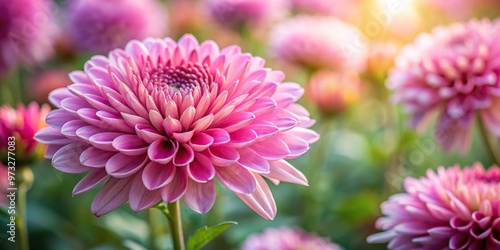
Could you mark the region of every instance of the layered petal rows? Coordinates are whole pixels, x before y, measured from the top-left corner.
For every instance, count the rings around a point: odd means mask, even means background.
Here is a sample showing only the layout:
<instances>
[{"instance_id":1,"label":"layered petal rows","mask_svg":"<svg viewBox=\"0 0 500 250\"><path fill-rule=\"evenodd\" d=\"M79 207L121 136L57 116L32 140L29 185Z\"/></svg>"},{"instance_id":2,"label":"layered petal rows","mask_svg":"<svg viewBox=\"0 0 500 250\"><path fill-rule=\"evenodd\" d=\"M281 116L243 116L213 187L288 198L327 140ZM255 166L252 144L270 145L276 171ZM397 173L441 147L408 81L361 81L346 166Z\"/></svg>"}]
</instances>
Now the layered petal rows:
<instances>
[{"instance_id":1,"label":"layered petal rows","mask_svg":"<svg viewBox=\"0 0 500 250\"><path fill-rule=\"evenodd\" d=\"M142 42L130 41L124 50L116 49L110 52L108 57L94 56L86 63L83 71L75 71L70 74L72 85L51 92L50 100L57 108L46 117L49 127L36 134L36 139L49 145L45 157L51 158L55 168L68 173L88 173L74 188L73 194L82 193L105 181L92 204L92 212L99 216L107 213L128 201L134 211L146 209L161 201L169 203L182 198L190 208L199 213L208 212L215 200L215 179L231 190L260 215L270 220L276 215L276 206L264 176L274 182L283 181L307 185L305 176L285 160L303 155L319 136L308 128L314 124L305 108L295 103L304 92L298 84L283 82L284 74L264 67L264 60L241 52L239 47L233 46L220 50L214 42L208 41L199 44L193 36L187 34L177 42L170 39L146 39Z\"/></svg>"},{"instance_id":2,"label":"layered petal rows","mask_svg":"<svg viewBox=\"0 0 500 250\"><path fill-rule=\"evenodd\" d=\"M486 128L495 135L500 136L500 39L500 26L497 20L492 22L485 19L481 21L473 20L466 23L459 23L446 27L438 27L430 34L421 34L413 44L405 47L396 59L396 66L392 71L387 81L388 87L394 91L393 100L404 105L405 109L411 116L410 124L415 127L423 125L427 119L434 111L438 111L440 115L436 132L436 141L447 150L457 147L462 153L468 150L471 140L471 129L476 113Z\"/></svg>"},{"instance_id":3,"label":"layered petal rows","mask_svg":"<svg viewBox=\"0 0 500 250\"><path fill-rule=\"evenodd\" d=\"M389 242L388 249L426 249L430 250L439 249L464 249L477 250L481 249L494 250L500 249L500 168L495 165L486 171L479 163L461 170L459 166L448 168L439 167L436 173L429 169L426 177L420 179L406 178L404 185L406 193L394 195L381 205L383 216L376 223L376 227L385 231L368 237L368 242L377 243Z\"/></svg>"}]
</instances>

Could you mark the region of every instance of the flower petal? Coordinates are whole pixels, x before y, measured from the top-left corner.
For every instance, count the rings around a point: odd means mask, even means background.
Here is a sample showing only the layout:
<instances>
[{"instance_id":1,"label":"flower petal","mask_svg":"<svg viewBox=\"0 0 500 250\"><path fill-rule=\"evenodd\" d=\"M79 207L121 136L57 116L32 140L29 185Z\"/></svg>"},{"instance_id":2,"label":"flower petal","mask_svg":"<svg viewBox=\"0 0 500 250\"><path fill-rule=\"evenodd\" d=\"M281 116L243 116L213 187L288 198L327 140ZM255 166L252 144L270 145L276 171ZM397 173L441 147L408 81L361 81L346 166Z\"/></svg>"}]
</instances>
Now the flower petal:
<instances>
[{"instance_id":1,"label":"flower petal","mask_svg":"<svg viewBox=\"0 0 500 250\"><path fill-rule=\"evenodd\" d=\"M166 164L160 164L156 162L149 162L144 168L142 175L142 179L146 188L150 190L154 190L162 187L169 183L174 179L176 167L170 162Z\"/></svg>"},{"instance_id":2,"label":"flower petal","mask_svg":"<svg viewBox=\"0 0 500 250\"><path fill-rule=\"evenodd\" d=\"M143 156L132 157L121 153L117 153L109 159L106 164L105 169L109 175L118 178L122 178L130 176L139 171L148 161L147 157Z\"/></svg>"},{"instance_id":3,"label":"flower petal","mask_svg":"<svg viewBox=\"0 0 500 250\"><path fill-rule=\"evenodd\" d=\"M253 175L246 169L237 164L233 164L233 165L225 167L218 167L216 170L216 174L218 179L221 183L232 191L238 193L249 194L254 192L256 188L256 181Z\"/></svg>"},{"instance_id":4,"label":"flower petal","mask_svg":"<svg viewBox=\"0 0 500 250\"><path fill-rule=\"evenodd\" d=\"M105 170L103 169L95 169L97 170L93 170L80 180L73 190L72 195L77 195L86 192L99 184L103 181L107 179L109 176Z\"/></svg>"},{"instance_id":5,"label":"flower petal","mask_svg":"<svg viewBox=\"0 0 500 250\"><path fill-rule=\"evenodd\" d=\"M276 215L277 211L275 202L271 192L266 182L260 175L254 174L257 184L256 188L254 192L250 194L246 194L236 193L237 196L246 204L257 213L265 219L269 220L273 220Z\"/></svg>"},{"instance_id":6,"label":"flower petal","mask_svg":"<svg viewBox=\"0 0 500 250\"><path fill-rule=\"evenodd\" d=\"M162 139L154 141L149 147L148 150L148 155L151 160L161 164L166 164L171 161L176 154L178 150L178 148L172 141L163 139Z\"/></svg>"},{"instance_id":7,"label":"flower petal","mask_svg":"<svg viewBox=\"0 0 500 250\"><path fill-rule=\"evenodd\" d=\"M215 201L216 194L215 187L213 180L211 180L206 183L199 183L189 179L188 184L187 190L184 196L184 200L189 207L196 212L203 214L209 211L213 205Z\"/></svg>"},{"instance_id":8,"label":"flower petal","mask_svg":"<svg viewBox=\"0 0 500 250\"><path fill-rule=\"evenodd\" d=\"M102 188L97 194L94 199L91 206L91 211L98 217L108 213L117 208L121 205L128 201L129 197L129 193L131 185L132 179L130 178L119 179L117 178L110 178Z\"/></svg>"},{"instance_id":9,"label":"flower petal","mask_svg":"<svg viewBox=\"0 0 500 250\"><path fill-rule=\"evenodd\" d=\"M149 208L153 206L159 202L161 198L160 191L152 191L146 188L143 183L142 178L141 179L142 174L138 174L132 182L129 194L129 200L130 206L135 212L140 211Z\"/></svg>"}]
</instances>

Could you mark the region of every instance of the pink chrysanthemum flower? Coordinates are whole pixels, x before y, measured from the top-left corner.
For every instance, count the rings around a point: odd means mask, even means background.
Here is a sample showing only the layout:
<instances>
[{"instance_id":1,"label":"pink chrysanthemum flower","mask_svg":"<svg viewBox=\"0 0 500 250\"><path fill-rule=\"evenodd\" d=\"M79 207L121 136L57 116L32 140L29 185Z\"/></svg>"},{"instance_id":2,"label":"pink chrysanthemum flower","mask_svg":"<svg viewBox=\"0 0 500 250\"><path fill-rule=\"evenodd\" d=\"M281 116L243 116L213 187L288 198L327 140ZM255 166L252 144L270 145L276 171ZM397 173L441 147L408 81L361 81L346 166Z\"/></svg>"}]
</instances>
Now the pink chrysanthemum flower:
<instances>
[{"instance_id":1,"label":"pink chrysanthemum flower","mask_svg":"<svg viewBox=\"0 0 500 250\"><path fill-rule=\"evenodd\" d=\"M500 69L499 58L500 26L497 22L491 22L487 20L479 21L474 20L467 23L437 28L430 34L424 34L419 36L414 44L405 47L396 59L396 66L392 71L387 81L387 86L394 91L393 98L395 102L402 103L411 117L410 125L414 127L425 123L426 118L435 111L439 111L440 115L436 132L437 141L447 150L455 147L464 152L469 148L471 137L471 126L477 113L487 129L500 137L500 84L499 79Z\"/></svg>"},{"instance_id":2,"label":"pink chrysanthemum flower","mask_svg":"<svg viewBox=\"0 0 500 250\"><path fill-rule=\"evenodd\" d=\"M89 52L96 53L106 53L115 48L122 48L129 41L133 39L143 39L147 37L160 37L166 35L167 29L167 11L158 1L152 0L109 0L105 1L97 0L74 0L70 5L68 11L68 30L74 42L78 47Z\"/></svg>"},{"instance_id":3,"label":"pink chrysanthemum flower","mask_svg":"<svg viewBox=\"0 0 500 250\"><path fill-rule=\"evenodd\" d=\"M289 8L289 2L286 0L275 0L271 1L267 0L207 0L207 8L213 20L220 24L220 25L232 28L240 28L243 26L258 26L265 25L284 17L287 15Z\"/></svg>"},{"instance_id":4,"label":"pink chrysanthemum flower","mask_svg":"<svg viewBox=\"0 0 500 250\"><path fill-rule=\"evenodd\" d=\"M315 14L332 15L340 18L344 20L349 20L353 18L356 14L360 12L360 1L356 0L291 0L292 6L295 11L300 13L303 12L309 14Z\"/></svg>"},{"instance_id":5,"label":"pink chrysanthemum flower","mask_svg":"<svg viewBox=\"0 0 500 250\"><path fill-rule=\"evenodd\" d=\"M262 233L249 236L244 242L241 248L243 250L342 250L339 246L330 242L328 239L309 234L298 228L291 228L284 227L280 228L268 228Z\"/></svg>"},{"instance_id":6,"label":"pink chrysanthemum flower","mask_svg":"<svg viewBox=\"0 0 500 250\"><path fill-rule=\"evenodd\" d=\"M48 58L53 52L52 44L56 34L57 28L55 24L53 11L56 5L49 0L18 0L14 3L9 0L0 0L0 73L7 71L16 65L17 63L22 62L29 64L38 63Z\"/></svg>"},{"instance_id":7,"label":"pink chrysanthemum flower","mask_svg":"<svg viewBox=\"0 0 500 250\"><path fill-rule=\"evenodd\" d=\"M282 61L312 69L330 69L339 70L347 68L360 71L364 68L366 57L366 49L362 33L358 31L355 27L334 17L326 16L298 16L291 19L286 20L281 23L276 25L270 32L269 50L272 56Z\"/></svg>"},{"instance_id":8,"label":"pink chrysanthemum flower","mask_svg":"<svg viewBox=\"0 0 500 250\"><path fill-rule=\"evenodd\" d=\"M46 157L51 158L55 168L68 173L88 172L72 192L79 195L102 182L106 182L93 201L91 209L98 216L108 213L129 200L132 210L138 211L151 207L161 200L170 203L182 198L190 208L199 213L206 213L215 201L215 179L231 190L249 206L266 219L272 219L276 213L275 201L263 176L275 182L284 181L307 185L305 176L284 160L301 156L319 136L307 128L313 124L307 111L295 102L304 92L296 83L282 83L284 73L264 68L264 60L241 52L239 47L233 46L221 50L210 40L199 45L194 36L186 35L177 43L170 39L147 39L142 42L132 41L123 50L117 49L109 53L109 57L96 56L86 63L84 70L69 74L73 84L53 92L49 98L59 109L52 111L46 119L50 127L39 132L35 138L49 145Z\"/></svg>"},{"instance_id":9,"label":"pink chrysanthemum flower","mask_svg":"<svg viewBox=\"0 0 500 250\"><path fill-rule=\"evenodd\" d=\"M382 243L389 242L388 249L445 249L496 250L500 249L500 167L492 166L489 170L485 170L481 164L477 163L472 167L468 167L461 170L459 166L447 168L439 167L436 173L431 170L427 170L427 177L416 179L409 177L405 179L404 186L406 193L394 195L381 205L382 211L385 217L380 218L376 223L376 227L385 231L368 237L368 241L372 243Z\"/></svg>"},{"instance_id":10,"label":"pink chrysanthemum flower","mask_svg":"<svg viewBox=\"0 0 500 250\"><path fill-rule=\"evenodd\" d=\"M20 105L15 109L7 105L0 107L0 139L3 143L0 146L0 152L1 160L7 161L8 147L9 137L15 137L15 150L16 166L22 166L33 162L37 159L41 159L43 154L44 146L38 143L34 138L35 133L46 126L45 119L50 110L49 106L45 104L40 107L37 103L33 102L26 107L22 105ZM7 166L7 162L3 163Z\"/></svg>"}]
</instances>

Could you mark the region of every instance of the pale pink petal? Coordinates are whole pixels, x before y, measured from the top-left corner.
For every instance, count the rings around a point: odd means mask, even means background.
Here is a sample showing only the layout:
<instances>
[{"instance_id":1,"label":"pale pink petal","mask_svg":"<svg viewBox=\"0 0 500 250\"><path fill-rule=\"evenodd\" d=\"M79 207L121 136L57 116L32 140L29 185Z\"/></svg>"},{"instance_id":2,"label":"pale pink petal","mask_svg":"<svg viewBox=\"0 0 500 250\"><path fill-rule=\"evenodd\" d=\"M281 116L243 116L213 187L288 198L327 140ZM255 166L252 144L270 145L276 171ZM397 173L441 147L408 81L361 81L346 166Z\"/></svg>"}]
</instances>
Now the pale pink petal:
<instances>
[{"instance_id":1,"label":"pale pink petal","mask_svg":"<svg viewBox=\"0 0 500 250\"><path fill-rule=\"evenodd\" d=\"M250 194L246 194L236 193L236 194L240 199L257 213L267 220L273 220L276 215L277 210L275 202L271 192L267 184L263 178L259 175L254 175L257 182L257 186L254 192Z\"/></svg>"},{"instance_id":2,"label":"pale pink petal","mask_svg":"<svg viewBox=\"0 0 500 250\"><path fill-rule=\"evenodd\" d=\"M215 187L213 180L211 180L205 183L199 183L189 179L188 184L187 190L184 196L184 200L189 207L196 212L203 214L209 211L213 205L215 201L216 194Z\"/></svg>"},{"instance_id":3,"label":"pale pink petal","mask_svg":"<svg viewBox=\"0 0 500 250\"><path fill-rule=\"evenodd\" d=\"M219 181L225 186L234 192L238 193L249 194L254 192L257 185L254 177L249 171L242 167L237 164L233 164L233 165L225 167L218 167L216 170L216 174Z\"/></svg>"},{"instance_id":4,"label":"pale pink petal","mask_svg":"<svg viewBox=\"0 0 500 250\"><path fill-rule=\"evenodd\" d=\"M92 203L91 208L92 212L97 216L101 216L110 212L117 208L121 205L128 201L129 195L132 179L130 178L119 179L115 178L110 178L97 194L94 199Z\"/></svg>"}]
</instances>

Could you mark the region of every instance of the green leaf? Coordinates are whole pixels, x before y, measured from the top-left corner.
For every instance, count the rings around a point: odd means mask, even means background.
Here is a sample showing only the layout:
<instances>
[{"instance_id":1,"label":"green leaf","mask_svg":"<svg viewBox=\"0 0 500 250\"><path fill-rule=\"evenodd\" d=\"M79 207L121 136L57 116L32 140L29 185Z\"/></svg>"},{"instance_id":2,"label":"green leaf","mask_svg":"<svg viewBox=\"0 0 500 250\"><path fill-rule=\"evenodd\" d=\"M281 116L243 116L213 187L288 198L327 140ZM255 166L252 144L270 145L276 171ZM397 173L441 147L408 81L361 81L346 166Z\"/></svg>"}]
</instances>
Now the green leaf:
<instances>
[{"instance_id":1,"label":"green leaf","mask_svg":"<svg viewBox=\"0 0 500 250\"><path fill-rule=\"evenodd\" d=\"M225 231L229 228L234 225L237 225L237 222L231 221L226 221L228 222L223 222L212 227L209 227L205 226L199 229L188 239L187 244L187 250L198 250L200 249L216 237Z\"/></svg>"}]
</instances>

